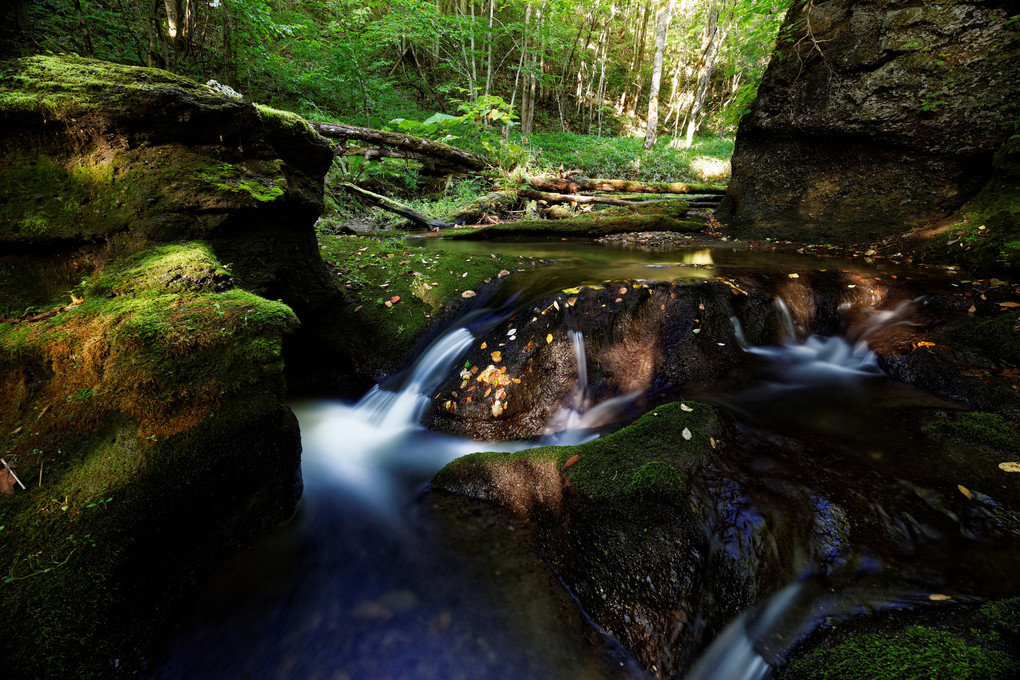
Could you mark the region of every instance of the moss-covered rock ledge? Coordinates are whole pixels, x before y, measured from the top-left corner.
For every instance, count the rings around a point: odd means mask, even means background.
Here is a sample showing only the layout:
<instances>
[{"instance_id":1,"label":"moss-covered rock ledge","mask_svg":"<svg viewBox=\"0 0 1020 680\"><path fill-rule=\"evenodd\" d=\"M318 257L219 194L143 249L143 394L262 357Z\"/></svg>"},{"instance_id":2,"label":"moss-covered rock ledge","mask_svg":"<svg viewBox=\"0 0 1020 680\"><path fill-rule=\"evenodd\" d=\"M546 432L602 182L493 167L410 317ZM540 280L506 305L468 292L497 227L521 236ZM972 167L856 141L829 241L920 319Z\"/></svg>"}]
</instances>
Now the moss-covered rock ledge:
<instances>
[{"instance_id":1,"label":"moss-covered rock ledge","mask_svg":"<svg viewBox=\"0 0 1020 680\"><path fill-rule=\"evenodd\" d=\"M208 88L161 71L120 66L73 57L32 57L0 66L0 455L15 466L26 487L0 497L0 650L5 678L106 678L136 675L152 636L196 573L224 550L291 515L301 492L298 427L285 402L284 342L311 348L316 333L299 336L299 326L322 329L322 312L342 300L319 257L312 226L321 209L322 179L331 159L331 148L295 116L224 97Z\"/></svg>"}]
</instances>

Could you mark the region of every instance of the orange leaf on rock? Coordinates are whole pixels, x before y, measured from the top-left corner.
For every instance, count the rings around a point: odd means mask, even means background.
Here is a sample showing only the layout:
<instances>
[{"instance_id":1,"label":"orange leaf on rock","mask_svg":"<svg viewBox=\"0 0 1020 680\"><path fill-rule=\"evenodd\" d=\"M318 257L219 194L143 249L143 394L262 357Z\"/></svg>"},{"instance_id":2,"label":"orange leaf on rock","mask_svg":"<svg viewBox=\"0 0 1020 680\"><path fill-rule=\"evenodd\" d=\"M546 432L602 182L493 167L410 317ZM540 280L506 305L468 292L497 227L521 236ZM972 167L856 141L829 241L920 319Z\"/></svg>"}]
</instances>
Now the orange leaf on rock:
<instances>
[{"instance_id":1,"label":"orange leaf on rock","mask_svg":"<svg viewBox=\"0 0 1020 680\"><path fill-rule=\"evenodd\" d=\"M562 467L560 473L564 472L565 470L573 465L579 461L581 457L579 454L574 454L568 459Z\"/></svg>"},{"instance_id":2,"label":"orange leaf on rock","mask_svg":"<svg viewBox=\"0 0 1020 680\"><path fill-rule=\"evenodd\" d=\"M501 352L497 350L491 353L491 357L492 361L497 363L501 361Z\"/></svg>"}]
</instances>

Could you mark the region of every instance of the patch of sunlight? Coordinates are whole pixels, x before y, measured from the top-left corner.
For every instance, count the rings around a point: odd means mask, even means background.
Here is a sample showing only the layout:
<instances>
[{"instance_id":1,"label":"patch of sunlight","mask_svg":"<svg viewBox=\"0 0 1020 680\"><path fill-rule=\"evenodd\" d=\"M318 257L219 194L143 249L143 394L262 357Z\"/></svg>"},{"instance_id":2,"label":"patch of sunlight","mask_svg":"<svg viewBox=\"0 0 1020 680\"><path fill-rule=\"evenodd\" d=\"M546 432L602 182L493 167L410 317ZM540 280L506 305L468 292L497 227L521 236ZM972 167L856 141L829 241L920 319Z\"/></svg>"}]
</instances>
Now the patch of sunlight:
<instances>
[{"instance_id":1,"label":"patch of sunlight","mask_svg":"<svg viewBox=\"0 0 1020 680\"><path fill-rule=\"evenodd\" d=\"M727 160L706 156L699 156L692 160L691 167L698 177L703 181L722 180L728 179L730 175L730 162Z\"/></svg>"}]
</instances>

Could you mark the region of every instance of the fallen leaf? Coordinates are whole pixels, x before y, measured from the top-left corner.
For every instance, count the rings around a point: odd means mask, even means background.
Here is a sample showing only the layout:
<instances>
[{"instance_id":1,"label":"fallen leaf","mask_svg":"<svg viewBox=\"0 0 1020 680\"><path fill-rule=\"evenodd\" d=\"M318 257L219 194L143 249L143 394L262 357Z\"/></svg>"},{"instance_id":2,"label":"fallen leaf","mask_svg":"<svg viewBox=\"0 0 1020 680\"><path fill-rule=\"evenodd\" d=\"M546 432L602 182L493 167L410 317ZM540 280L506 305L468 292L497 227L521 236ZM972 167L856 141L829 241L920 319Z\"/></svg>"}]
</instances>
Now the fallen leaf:
<instances>
[{"instance_id":1,"label":"fallen leaf","mask_svg":"<svg viewBox=\"0 0 1020 680\"><path fill-rule=\"evenodd\" d=\"M787 275L789 276L787 277L794 279L799 278L799 274L795 273L791 273Z\"/></svg>"},{"instance_id":2,"label":"fallen leaf","mask_svg":"<svg viewBox=\"0 0 1020 680\"><path fill-rule=\"evenodd\" d=\"M998 465L998 468L1006 472L1020 473L1020 462L1003 462Z\"/></svg>"},{"instance_id":3,"label":"fallen leaf","mask_svg":"<svg viewBox=\"0 0 1020 680\"><path fill-rule=\"evenodd\" d=\"M552 343L553 339L553 335L551 334L552 333L548 334L546 338L547 344L548 344Z\"/></svg>"},{"instance_id":4,"label":"fallen leaf","mask_svg":"<svg viewBox=\"0 0 1020 680\"><path fill-rule=\"evenodd\" d=\"M928 596L928 599L932 601L944 601L952 599L951 596L939 593L933 593Z\"/></svg>"},{"instance_id":5,"label":"fallen leaf","mask_svg":"<svg viewBox=\"0 0 1020 680\"><path fill-rule=\"evenodd\" d=\"M510 274L511 273L507 270L502 270L498 273L498 277L501 278L506 276Z\"/></svg>"},{"instance_id":6,"label":"fallen leaf","mask_svg":"<svg viewBox=\"0 0 1020 680\"><path fill-rule=\"evenodd\" d=\"M626 294L628 291L629 290L625 287L621 287L618 291L618 294L621 295Z\"/></svg>"},{"instance_id":7,"label":"fallen leaf","mask_svg":"<svg viewBox=\"0 0 1020 680\"><path fill-rule=\"evenodd\" d=\"M977 311L976 306L972 305L967 311L969 314L973 314Z\"/></svg>"},{"instance_id":8,"label":"fallen leaf","mask_svg":"<svg viewBox=\"0 0 1020 680\"><path fill-rule=\"evenodd\" d=\"M1010 301L1006 302L1000 302L999 305L1000 307L1009 308L1015 308L1020 307L1020 303Z\"/></svg>"},{"instance_id":9,"label":"fallen leaf","mask_svg":"<svg viewBox=\"0 0 1020 680\"><path fill-rule=\"evenodd\" d=\"M393 307L393 303L390 301L385 301L384 303L387 308L391 308Z\"/></svg>"},{"instance_id":10,"label":"fallen leaf","mask_svg":"<svg viewBox=\"0 0 1020 680\"><path fill-rule=\"evenodd\" d=\"M575 287L571 288L563 289L562 293L571 294L576 294L580 293L580 288L578 287Z\"/></svg>"},{"instance_id":11,"label":"fallen leaf","mask_svg":"<svg viewBox=\"0 0 1020 680\"><path fill-rule=\"evenodd\" d=\"M971 494L970 490L962 485L958 484L958 488L959 490L965 497L969 499L971 498Z\"/></svg>"},{"instance_id":12,"label":"fallen leaf","mask_svg":"<svg viewBox=\"0 0 1020 680\"><path fill-rule=\"evenodd\" d=\"M685 440L689 440L692 438L692 434L688 428L684 428L682 432L682 436Z\"/></svg>"},{"instance_id":13,"label":"fallen leaf","mask_svg":"<svg viewBox=\"0 0 1020 680\"><path fill-rule=\"evenodd\" d=\"M579 461L581 457L579 454L574 454L568 459L562 467L560 471L561 473Z\"/></svg>"},{"instance_id":14,"label":"fallen leaf","mask_svg":"<svg viewBox=\"0 0 1020 680\"><path fill-rule=\"evenodd\" d=\"M491 353L491 358L493 362L497 363L501 361L502 355L501 357L501 352L497 350Z\"/></svg>"},{"instance_id":15,"label":"fallen leaf","mask_svg":"<svg viewBox=\"0 0 1020 680\"><path fill-rule=\"evenodd\" d=\"M391 297L390 302L392 304L396 304L401 300L400 296L395 296Z\"/></svg>"},{"instance_id":16,"label":"fallen leaf","mask_svg":"<svg viewBox=\"0 0 1020 680\"><path fill-rule=\"evenodd\" d=\"M710 437L710 444L713 449L717 448L716 447L716 439L715 441L714 437Z\"/></svg>"},{"instance_id":17,"label":"fallen leaf","mask_svg":"<svg viewBox=\"0 0 1020 680\"><path fill-rule=\"evenodd\" d=\"M484 342L480 345L480 349L485 349L487 348L487 344L488 343Z\"/></svg>"},{"instance_id":18,"label":"fallen leaf","mask_svg":"<svg viewBox=\"0 0 1020 680\"><path fill-rule=\"evenodd\" d=\"M681 404L680 407L682 411L688 412L692 412L694 410L693 409L685 404Z\"/></svg>"},{"instance_id":19,"label":"fallen leaf","mask_svg":"<svg viewBox=\"0 0 1020 680\"><path fill-rule=\"evenodd\" d=\"M467 290L460 294L464 298L469 298L473 297L477 295L476 292L475 292L471 290Z\"/></svg>"},{"instance_id":20,"label":"fallen leaf","mask_svg":"<svg viewBox=\"0 0 1020 680\"><path fill-rule=\"evenodd\" d=\"M504 409L503 402L499 401L495 401L491 408L492 415L495 417L499 417L503 413Z\"/></svg>"},{"instance_id":21,"label":"fallen leaf","mask_svg":"<svg viewBox=\"0 0 1020 680\"><path fill-rule=\"evenodd\" d=\"M567 301L567 306L573 306L576 304L577 298L576 296L571 296Z\"/></svg>"},{"instance_id":22,"label":"fallen leaf","mask_svg":"<svg viewBox=\"0 0 1020 680\"><path fill-rule=\"evenodd\" d=\"M362 309L362 305L358 305L354 310L355 313L360 311Z\"/></svg>"}]
</instances>

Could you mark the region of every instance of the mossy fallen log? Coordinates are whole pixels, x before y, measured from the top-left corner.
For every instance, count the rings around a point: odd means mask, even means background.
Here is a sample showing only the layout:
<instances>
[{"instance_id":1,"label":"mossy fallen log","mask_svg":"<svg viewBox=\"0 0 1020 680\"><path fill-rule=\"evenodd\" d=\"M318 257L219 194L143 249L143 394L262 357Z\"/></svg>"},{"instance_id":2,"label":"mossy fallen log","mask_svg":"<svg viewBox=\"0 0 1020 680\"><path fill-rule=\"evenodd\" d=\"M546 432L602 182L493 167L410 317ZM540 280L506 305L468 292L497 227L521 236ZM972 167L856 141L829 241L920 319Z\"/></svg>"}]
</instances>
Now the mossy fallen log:
<instances>
[{"instance_id":1,"label":"mossy fallen log","mask_svg":"<svg viewBox=\"0 0 1020 680\"><path fill-rule=\"evenodd\" d=\"M618 192L658 194L663 193L684 194L725 195L726 187L721 185L705 183L660 182L643 182L618 179L596 178L528 178L529 184L538 190L551 192L575 194L579 192Z\"/></svg>"},{"instance_id":2,"label":"mossy fallen log","mask_svg":"<svg viewBox=\"0 0 1020 680\"><path fill-rule=\"evenodd\" d=\"M690 232L700 231L707 226L705 222L694 220L679 220L664 214L638 215L603 218L595 213L587 215L558 220L532 220L487 226L478 228L464 228L452 230L445 234L443 238L467 240L481 240L497 238L545 237L594 238L616 233L647 231Z\"/></svg>"}]
</instances>

